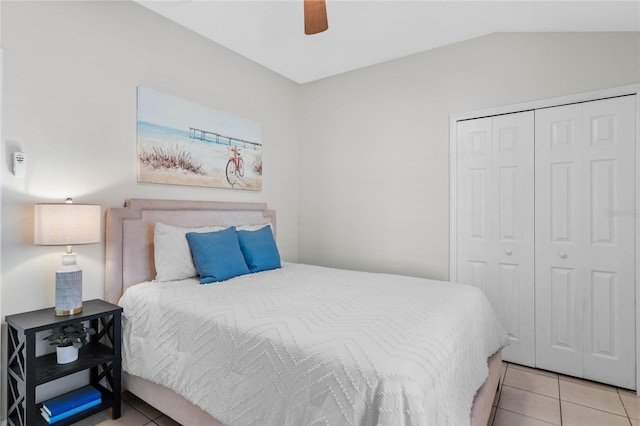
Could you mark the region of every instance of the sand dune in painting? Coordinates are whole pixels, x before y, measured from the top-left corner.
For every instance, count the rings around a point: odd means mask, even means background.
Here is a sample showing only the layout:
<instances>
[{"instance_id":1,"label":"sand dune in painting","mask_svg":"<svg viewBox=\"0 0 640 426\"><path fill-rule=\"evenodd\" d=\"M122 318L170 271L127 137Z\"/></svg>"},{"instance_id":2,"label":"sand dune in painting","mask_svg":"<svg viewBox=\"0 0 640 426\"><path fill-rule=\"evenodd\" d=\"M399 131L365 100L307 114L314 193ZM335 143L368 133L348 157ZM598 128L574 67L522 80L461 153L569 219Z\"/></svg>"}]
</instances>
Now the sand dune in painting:
<instances>
[{"instance_id":1,"label":"sand dune in painting","mask_svg":"<svg viewBox=\"0 0 640 426\"><path fill-rule=\"evenodd\" d=\"M261 164L260 151L249 147L245 149L240 148L240 152L244 162L244 177L238 177L237 182L233 186L228 182L225 171L230 155L229 146L215 143L189 139L177 138L171 140L151 138L139 134L138 141L138 178L140 182L173 184L255 190L261 190L261 176L255 172L254 165ZM140 160L145 154L151 155L157 152L162 152L171 156L187 156L191 163L191 167L180 167L180 161L169 161L162 165L154 167ZM193 170L200 170L200 174Z\"/></svg>"}]
</instances>

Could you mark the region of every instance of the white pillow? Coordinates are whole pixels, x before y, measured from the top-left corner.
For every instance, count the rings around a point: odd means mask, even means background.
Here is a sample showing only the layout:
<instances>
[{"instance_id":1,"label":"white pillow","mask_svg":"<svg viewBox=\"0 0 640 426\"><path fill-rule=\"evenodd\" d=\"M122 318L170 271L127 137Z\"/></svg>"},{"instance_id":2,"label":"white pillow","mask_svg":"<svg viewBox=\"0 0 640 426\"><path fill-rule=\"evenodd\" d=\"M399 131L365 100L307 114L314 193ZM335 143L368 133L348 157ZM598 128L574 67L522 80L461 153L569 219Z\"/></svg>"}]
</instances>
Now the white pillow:
<instances>
[{"instance_id":1,"label":"white pillow","mask_svg":"<svg viewBox=\"0 0 640 426\"><path fill-rule=\"evenodd\" d=\"M220 231L228 228L226 227L215 227L183 228L164 224L159 222L155 224L154 235L154 257L157 281L168 281L185 279L197 276L198 274L193 261L189 245L186 237L186 233L191 232L203 233Z\"/></svg>"},{"instance_id":2,"label":"white pillow","mask_svg":"<svg viewBox=\"0 0 640 426\"><path fill-rule=\"evenodd\" d=\"M267 226L271 227L271 223L262 223L264 224L250 225L246 225L236 226L237 231L256 231L261 229ZM272 232L274 231L271 228Z\"/></svg>"}]
</instances>

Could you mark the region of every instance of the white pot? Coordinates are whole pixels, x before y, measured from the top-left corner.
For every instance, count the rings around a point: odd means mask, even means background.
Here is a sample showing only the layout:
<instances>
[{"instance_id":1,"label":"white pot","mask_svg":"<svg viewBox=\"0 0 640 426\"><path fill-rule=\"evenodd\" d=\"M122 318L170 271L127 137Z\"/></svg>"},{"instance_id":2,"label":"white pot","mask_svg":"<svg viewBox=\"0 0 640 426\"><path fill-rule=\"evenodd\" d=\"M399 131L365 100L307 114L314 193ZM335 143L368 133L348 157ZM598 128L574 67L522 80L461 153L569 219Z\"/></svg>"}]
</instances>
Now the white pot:
<instances>
[{"instance_id":1,"label":"white pot","mask_svg":"<svg viewBox=\"0 0 640 426\"><path fill-rule=\"evenodd\" d=\"M78 359L78 349L74 346L67 346L65 347L56 347L57 359L57 364L66 364L74 361Z\"/></svg>"}]
</instances>

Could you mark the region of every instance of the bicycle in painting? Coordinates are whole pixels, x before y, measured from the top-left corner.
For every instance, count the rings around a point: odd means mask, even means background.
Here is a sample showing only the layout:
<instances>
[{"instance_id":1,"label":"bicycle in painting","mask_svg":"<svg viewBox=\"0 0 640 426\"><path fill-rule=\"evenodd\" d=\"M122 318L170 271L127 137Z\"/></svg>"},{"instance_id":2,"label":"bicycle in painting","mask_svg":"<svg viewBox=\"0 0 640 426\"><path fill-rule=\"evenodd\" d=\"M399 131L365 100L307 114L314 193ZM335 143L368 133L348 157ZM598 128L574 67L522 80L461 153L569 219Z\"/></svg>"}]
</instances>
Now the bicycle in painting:
<instances>
[{"instance_id":1,"label":"bicycle in painting","mask_svg":"<svg viewBox=\"0 0 640 426\"><path fill-rule=\"evenodd\" d=\"M232 186L237 183L238 179L242 179L244 175L244 162L241 156L240 151L237 147L233 146L229 148L230 153L230 157L227 163L226 168L226 176L227 180Z\"/></svg>"}]
</instances>

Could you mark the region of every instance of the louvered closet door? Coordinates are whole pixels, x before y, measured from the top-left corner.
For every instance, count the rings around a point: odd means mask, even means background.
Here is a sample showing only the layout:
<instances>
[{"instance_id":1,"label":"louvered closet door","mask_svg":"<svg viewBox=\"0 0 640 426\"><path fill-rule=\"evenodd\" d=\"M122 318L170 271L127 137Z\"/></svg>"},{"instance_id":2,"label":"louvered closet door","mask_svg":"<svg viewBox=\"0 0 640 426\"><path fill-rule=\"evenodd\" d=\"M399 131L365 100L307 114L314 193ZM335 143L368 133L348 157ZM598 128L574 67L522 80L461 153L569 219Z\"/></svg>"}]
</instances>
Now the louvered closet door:
<instances>
[{"instance_id":1,"label":"louvered closet door","mask_svg":"<svg viewBox=\"0 0 640 426\"><path fill-rule=\"evenodd\" d=\"M509 336L510 344L503 352L503 360L534 366L534 289L533 182L533 111L459 122L457 126L458 141L457 145L458 261L458 281L476 286L486 293Z\"/></svg>"},{"instance_id":2,"label":"louvered closet door","mask_svg":"<svg viewBox=\"0 0 640 426\"><path fill-rule=\"evenodd\" d=\"M629 388L635 388L635 220L635 95L611 99L545 109L536 111L536 214L535 218L536 234L536 366L542 368Z\"/></svg>"}]
</instances>

